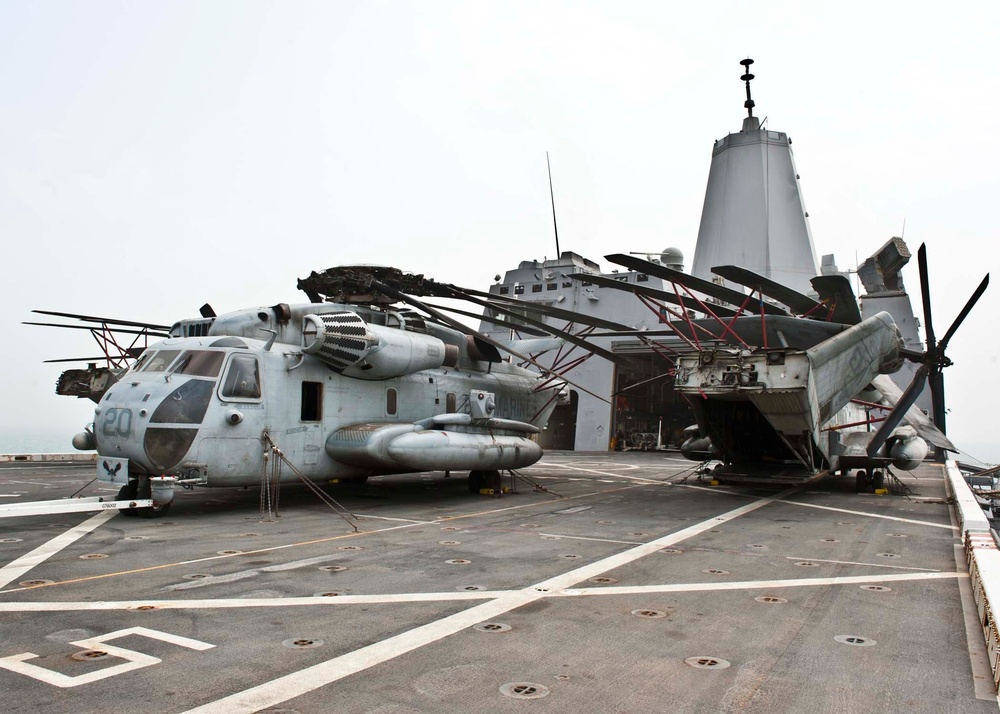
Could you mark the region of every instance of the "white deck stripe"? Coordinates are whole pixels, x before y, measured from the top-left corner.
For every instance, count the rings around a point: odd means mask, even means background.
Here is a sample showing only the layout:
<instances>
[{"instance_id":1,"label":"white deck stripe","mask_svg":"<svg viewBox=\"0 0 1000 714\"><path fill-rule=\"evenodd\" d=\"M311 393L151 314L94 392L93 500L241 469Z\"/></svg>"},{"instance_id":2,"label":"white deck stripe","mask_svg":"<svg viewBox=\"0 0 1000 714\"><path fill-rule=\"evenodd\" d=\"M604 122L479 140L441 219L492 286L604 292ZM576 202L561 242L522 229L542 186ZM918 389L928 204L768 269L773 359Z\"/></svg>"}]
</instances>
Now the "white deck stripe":
<instances>
[{"instance_id":1,"label":"white deck stripe","mask_svg":"<svg viewBox=\"0 0 1000 714\"><path fill-rule=\"evenodd\" d=\"M881 514L844 509L807 503L796 501L785 501L784 503L791 505L830 511L873 518L907 523L924 526L934 527L957 531L957 528L949 524L943 524L924 521L891 516Z\"/></svg>"},{"instance_id":2,"label":"white deck stripe","mask_svg":"<svg viewBox=\"0 0 1000 714\"><path fill-rule=\"evenodd\" d=\"M237 609L245 608L331 607L366 604L389 604L486 600L497 600L521 594L522 590L505 591L470 591L382 594L329 597L317 596L278 598L211 599L191 600L154 600L82 602L22 602L0 603L0 612L122 611L148 607L164 610ZM680 592L705 592L806 587L947 579L966 579L970 576L965 572L935 572L931 573L901 573L861 576L846 576L779 580L673 583L639 586L609 586L569 589L548 593L539 593L540 597L568 597Z\"/></svg>"},{"instance_id":3,"label":"white deck stripe","mask_svg":"<svg viewBox=\"0 0 1000 714\"><path fill-rule=\"evenodd\" d=\"M854 565L883 568L932 572L941 572L940 570L934 569L904 566L892 565L881 563L846 561L812 558L808 557L786 556L788 560L807 561L815 563L825 563Z\"/></svg>"},{"instance_id":4,"label":"white deck stripe","mask_svg":"<svg viewBox=\"0 0 1000 714\"><path fill-rule=\"evenodd\" d=\"M44 544L0 568L0 588L17 579L58 552L94 530L117 514L117 510L101 511L78 526L73 527Z\"/></svg>"},{"instance_id":5,"label":"white deck stripe","mask_svg":"<svg viewBox=\"0 0 1000 714\"><path fill-rule=\"evenodd\" d=\"M479 623L543 598L550 593L639 559L662 548L698 534L718 525L763 507L791 493L787 491L760 500L674 533L554 577L522 590L507 593L497 598L374 644L189 710L188 714L252 712L279 704L351 675L395 658Z\"/></svg>"},{"instance_id":6,"label":"white deck stripe","mask_svg":"<svg viewBox=\"0 0 1000 714\"><path fill-rule=\"evenodd\" d=\"M833 585L862 584L919 580L960 579L969 577L967 573L953 572L935 572L933 573L914 573L888 574L876 576L847 576L827 578L811 578L763 581L704 583L684 583L638 586L625 586L573 589L568 589L555 595L559 597L681 592L725 591L753 589L771 589Z\"/></svg>"}]
</instances>

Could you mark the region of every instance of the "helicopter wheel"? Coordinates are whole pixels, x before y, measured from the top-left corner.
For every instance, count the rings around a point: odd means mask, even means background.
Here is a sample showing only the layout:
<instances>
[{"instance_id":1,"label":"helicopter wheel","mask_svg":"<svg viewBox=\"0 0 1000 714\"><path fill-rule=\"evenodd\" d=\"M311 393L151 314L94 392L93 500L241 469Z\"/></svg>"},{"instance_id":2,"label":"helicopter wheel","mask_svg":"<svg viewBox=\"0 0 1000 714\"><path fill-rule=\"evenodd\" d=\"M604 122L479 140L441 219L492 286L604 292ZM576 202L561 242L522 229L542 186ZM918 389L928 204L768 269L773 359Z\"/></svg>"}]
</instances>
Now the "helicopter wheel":
<instances>
[{"instance_id":1,"label":"helicopter wheel","mask_svg":"<svg viewBox=\"0 0 1000 714\"><path fill-rule=\"evenodd\" d=\"M868 472L865 470L859 470L856 475L856 492L861 493L866 492L870 489L868 477Z\"/></svg>"},{"instance_id":2,"label":"helicopter wheel","mask_svg":"<svg viewBox=\"0 0 1000 714\"><path fill-rule=\"evenodd\" d=\"M156 518L164 516L170 510L171 502L164 503L148 507L133 509L137 515L143 518ZM142 484L137 487L137 498L143 499L147 499L151 498L151 484L148 478L142 480Z\"/></svg>"},{"instance_id":3,"label":"helicopter wheel","mask_svg":"<svg viewBox=\"0 0 1000 714\"><path fill-rule=\"evenodd\" d=\"M115 500L124 501L134 501L137 497L138 485L138 481L130 481L122 486L117 495ZM138 516L137 509L133 508L123 508L119 510L121 514L128 517L133 517Z\"/></svg>"},{"instance_id":4,"label":"helicopter wheel","mask_svg":"<svg viewBox=\"0 0 1000 714\"><path fill-rule=\"evenodd\" d=\"M468 488L471 494L479 494L481 489L484 488L484 484L486 472L480 471L470 471L468 478Z\"/></svg>"},{"instance_id":5,"label":"helicopter wheel","mask_svg":"<svg viewBox=\"0 0 1000 714\"><path fill-rule=\"evenodd\" d=\"M502 481L501 472L497 470L492 470L484 472L484 479L483 488L498 490L502 487Z\"/></svg>"},{"instance_id":6,"label":"helicopter wheel","mask_svg":"<svg viewBox=\"0 0 1000 714\"><path fill-rule=\"evenodd\" d=\"M873 470L872 475L872 485L875 490L884 488L884 471L880 470Z\"/></svg>"}]
</instances>

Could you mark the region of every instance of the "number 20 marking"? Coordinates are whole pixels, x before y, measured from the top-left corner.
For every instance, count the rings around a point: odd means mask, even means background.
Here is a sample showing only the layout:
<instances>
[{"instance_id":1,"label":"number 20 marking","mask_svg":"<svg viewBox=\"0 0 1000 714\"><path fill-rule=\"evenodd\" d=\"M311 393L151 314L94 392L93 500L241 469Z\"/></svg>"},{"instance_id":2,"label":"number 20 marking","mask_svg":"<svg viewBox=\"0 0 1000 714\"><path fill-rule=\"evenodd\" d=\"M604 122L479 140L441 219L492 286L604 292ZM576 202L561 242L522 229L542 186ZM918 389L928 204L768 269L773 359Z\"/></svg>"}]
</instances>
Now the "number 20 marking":
<instances>
[{"instance_id":1,"label":"number 20 marking","mask_svg":"<svg viewBox=\"0 0 1000 714\"><path fill-rule=\"evenodd\" d=\"M105 414L102 423L102 431L105 436L126 438L130 435L132 422L132 413L131 409L110 408Z\"/></svg>"}]
</instances>

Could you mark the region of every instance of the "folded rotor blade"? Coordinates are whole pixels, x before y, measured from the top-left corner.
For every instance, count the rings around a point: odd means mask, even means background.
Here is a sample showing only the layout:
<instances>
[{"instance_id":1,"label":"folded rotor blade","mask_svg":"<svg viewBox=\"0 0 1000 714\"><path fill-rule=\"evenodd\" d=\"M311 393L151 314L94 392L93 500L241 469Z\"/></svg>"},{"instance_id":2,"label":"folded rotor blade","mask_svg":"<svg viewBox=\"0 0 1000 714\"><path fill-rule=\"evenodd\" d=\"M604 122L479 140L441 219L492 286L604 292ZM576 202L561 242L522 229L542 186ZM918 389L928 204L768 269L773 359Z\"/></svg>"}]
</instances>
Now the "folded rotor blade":
<instances>
[{"instance_id":1,"label":"folded rotor blade","mask_svg":"<svg viewBox=\"0 0 1000 714\"><path fill-rule=\"evenodd\" d=\"M613 330L626 329L633 329L633 326L626 325L608 320L527 300L519 300L448 284L435 286L446 294L436 293L444 297L467 299L471 296L475 296L487 299L492 303L500 303L509 308L555 317L569 321Z\"/></svg>"},{"instance_id":2,"label":"folded rotor blade","mask_svg":"<svg viewBox=\"0 0 1000 714\"><path fill-rule=\"evenodd\" d=\"M394 299L399 300L419 309L457 330L465 334L510 354L522 361L533 365L546 374L551 374L559 379L600 400L610 404L609 400L574 382L562 375L556 374L549 368L539 363L530 357L521 354L510 347L483 334L446 315L440 311L426 305L417 299L376 280L371 280L371 287Z\"/></svg>"},{"instance_id":3,"label":"folded rotor blade","mask_svg":"<svg viewBox=\"0 0 1000 714\"><path fill-rule=\"evenodd\" d=\"M82 321L100 323L110 325L118 325L145 328L153 330L169 331L170 327L148 323L107 318L70 313L39 310L32 310L33 313L39 314L77 319Z\"/></svg>"},{"instance_id":4,"label":"folded rotor blade","mask_svg":"<svg viewBox=\"0 0 1000 714\"><path fill-rule=\"evenodd\" d=\"M623 254L611 254L604 257L609 261L623 266L632 270L655 276L684 286L691 290L703 293L739 307L745 306L743 311L755 314L765 313L771 315L788 315L787 311L775 305L757 300L743 293L661 265Z\"/></svg>"},{"instance_id":5,"label":"folded rotor blade","mask_svg":"<svg viewBox=\"0 0 1000 714\"><path fill-rule=\"evenodd\" d=\"M711 268L712 272L724 278L745 286L752 290L759 291L768 296L787 306L800 315L810 313L822 305L810 297L790 288L742 267L728 265Z\"/></svg>"},{"instance_id":6,"label":"folded rotor blade","mask_svg":"<svg viewBox=\"0 0 1000 714\"><path fill-rule=\"evenodd\" d=\"M569 276L573 280L591 282L600 286L657 299L680 307L698 312L703 312L705 308L690 299L679 298L676 294L643 285L633 284L598 276L583 274L573 274ZM735 310L719 305L712 305L711 310L719 317L731 317L737 314Z\"/></svg>"},{"instance_id":7,"label":"folded rotor blade","mask_svg":"<svg viewBox=\"0 0 1000 714\"><path fill-rule=\"evenodd\" d=\"M892 433L902 421L906 413L915 402L923 390L927 380L928 369L927 365L921 365L915 372L912 380L892 410L876 431L867 447L867 453L870 459L874 456Z\"/></svg>"},{"instance_id":8,"label":"folded rotor blade","mask_svg":"<svg viewBox=\"0 0 1000 714\"><path fill-rule=\"evenodd\" d=\"M513 329L534 336L540 337L549 335L549 332L524 325L512 325L511 323L500 320L491 319L484 315L451 307L435 304L425 302L424 304L430 307L479 320L506 329Z\"/></svg>"},{"instance_id":9,"label":"folded rotor blade","mask_svg":"<svg viewBox=\"0 0 1000 714\"><path fill-rule=\"evenodd\" d=\"M850 325L859 324L862 320L857 299L847 277L842 275L822 275L811 278L810 282L824 302L833 305L833 313L829 321Z\"/></svg>"},{"instance_id":10,"label":"folded rotor blade","mask_svg":"<svg viewBox=\"0 0 1000 714\"><path fill-rule=\"evenodd\" d=\"M93 332L100 332L101 328L97 326L68 324L48 323L33 322L25 321L20 324L36 326L46 326L64 329L87 330ZM147 335L153 337L160 337L167 338L170 334L163 332L157 332L149 330L132 330L119 328L108 328L108 330L118 334Z\"/></svg>"},{"instance_id":11,"label":"folded rotor blade","mask_svg":"<svg viewBox=\"0 0 1000 714\"><path fill-rule=\"evenodd\" d=\"M533 319L493 302L482 300L469 295L464 298L471 302L513 317L518 320L522 320L533 326L550 334L580 347L585 350L602 357L615 364L625 367L633 366L628 360L602 347L593 344L567 331L561 330L538 320ZM516 325L507 325L516 329Z\"/></svg>"}]
</instances>

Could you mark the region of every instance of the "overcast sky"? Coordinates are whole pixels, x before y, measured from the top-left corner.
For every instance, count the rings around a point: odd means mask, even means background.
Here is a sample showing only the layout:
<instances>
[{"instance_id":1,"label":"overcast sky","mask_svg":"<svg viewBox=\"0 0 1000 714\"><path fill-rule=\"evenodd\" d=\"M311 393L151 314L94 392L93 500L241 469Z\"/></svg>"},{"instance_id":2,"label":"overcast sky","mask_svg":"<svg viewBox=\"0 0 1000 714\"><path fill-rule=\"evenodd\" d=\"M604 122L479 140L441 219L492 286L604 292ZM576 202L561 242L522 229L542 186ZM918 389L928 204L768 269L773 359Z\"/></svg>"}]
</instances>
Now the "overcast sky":
<instances>
[{"instance_id":1,"label":"overcast sky","mask_svg":"<svg viewBox=\"0 0 1000 714\"><path fill-rule=\"evenodd\" d=\"M753 56L755 113L791 137L818 254L834 253L841 269L852 268L902 229L913 252L928 243L936 331L942 335L984 273L997 268L998 62L1000 2L838 2L805 11L795 3L541 2L44 2L0 2L0 232L3 242L2 433L63 429L67 440L92 418L92 403L53 395L61 365L42 365L44 359L99 354L87 335L20 325L35 307L171 324L209 302L220 312L254 305L304 301L295 279L336 264L379 263L480 289L523 259L555 257L544 152L551 154L562 246L596 260L611 252L679 247L692 260L714 140L739 129L744 115L740 59ZM950 436L979 459L1000 460L995 433L999 339L989 306L1000 300L996 284L950 344L955 366L946 371ZM916 260L903 274L919 306Z\"/></svg>"}]
</instances>

